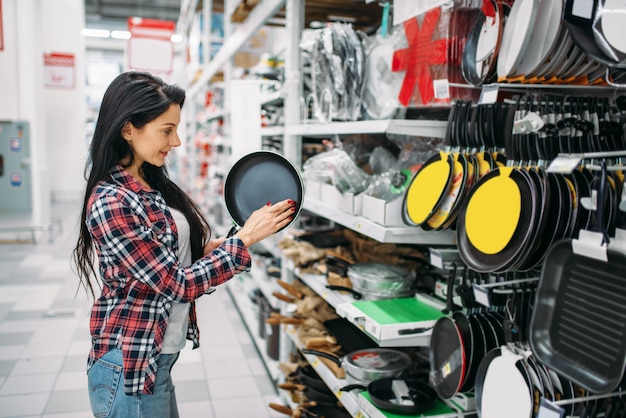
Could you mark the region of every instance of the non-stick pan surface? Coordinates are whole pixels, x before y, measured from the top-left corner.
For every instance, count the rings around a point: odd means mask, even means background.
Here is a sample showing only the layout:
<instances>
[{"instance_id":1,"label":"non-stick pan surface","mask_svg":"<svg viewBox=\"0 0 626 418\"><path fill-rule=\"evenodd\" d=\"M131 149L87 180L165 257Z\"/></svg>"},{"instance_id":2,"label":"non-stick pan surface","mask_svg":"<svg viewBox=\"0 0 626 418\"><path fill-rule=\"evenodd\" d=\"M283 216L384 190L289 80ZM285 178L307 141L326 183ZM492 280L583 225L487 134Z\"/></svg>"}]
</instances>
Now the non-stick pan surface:
<instances>
[{"instance_id":1,"label":"non-stick pan surface","mask_svg":"<svg viewBox=\"0 0 626 418\"><path fill-rule=\"evenodd\" d=\"M230 170L225 181L224 190L224 196L227 209L232 219L238 226L242 226L253 212L270 202L273 204L286 199L295 200L296 210L293 217L294 221L301 210L304 191L303 182L297 169L284 157L277 153L269 151L258 151L246 155L237 161Z\"/></svg>"}]
</instances>

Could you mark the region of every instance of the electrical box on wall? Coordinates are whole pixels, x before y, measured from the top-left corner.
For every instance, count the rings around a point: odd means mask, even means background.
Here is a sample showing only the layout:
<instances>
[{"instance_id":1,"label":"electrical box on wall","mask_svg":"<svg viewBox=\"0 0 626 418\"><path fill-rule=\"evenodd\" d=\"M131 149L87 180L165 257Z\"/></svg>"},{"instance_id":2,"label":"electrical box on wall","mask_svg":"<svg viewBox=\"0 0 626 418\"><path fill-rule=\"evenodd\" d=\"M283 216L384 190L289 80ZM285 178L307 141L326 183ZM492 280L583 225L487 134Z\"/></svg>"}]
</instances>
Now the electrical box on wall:
<instances>
[{"instance_id":1,"label":"electrical box on wall","mask_svg":"<svg viewBox=\"0 0 626 418\"><path fill-rule=\"evenodd\" d=\"M29 213L32 209L32 190L30 152L30 133L28 121L0 121L0 212L19 213Z\"/></svg>"}]
</instances>

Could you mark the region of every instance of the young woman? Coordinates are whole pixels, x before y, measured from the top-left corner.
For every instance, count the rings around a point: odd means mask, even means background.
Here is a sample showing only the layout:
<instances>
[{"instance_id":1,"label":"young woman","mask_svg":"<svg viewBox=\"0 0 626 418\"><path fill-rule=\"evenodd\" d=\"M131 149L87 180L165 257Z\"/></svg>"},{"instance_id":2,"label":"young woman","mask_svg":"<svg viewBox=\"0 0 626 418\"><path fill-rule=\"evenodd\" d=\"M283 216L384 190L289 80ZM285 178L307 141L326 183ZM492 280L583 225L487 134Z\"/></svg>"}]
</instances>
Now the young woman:
<instances>
[{"instance_id":1,"label":"young woman","mask_svg":"<svg viewBox=\"0 0 626 418\"><path fill-rule=\"evenodd\" d=\"M210 229L199 208L181 189L168 178L164 164L169 151L181 144L177 131L185 95L183 90L147 73L129 72L120 75L111 83L104 95L90 150L86 191L83 202L80 231L73 257L81 283L94 298L90 322L92 344L87 365L91 407L95 417L179 417L170 371L187 339L197 348L199 341L194 300L241 272L250 270L251 259L247 248L289 224L295 212L294 201L287 200L267 205L255 211L234 237L211 239ZM97 298L92 278L98 270L100 294Z\"/></svg>"}]
</instances>

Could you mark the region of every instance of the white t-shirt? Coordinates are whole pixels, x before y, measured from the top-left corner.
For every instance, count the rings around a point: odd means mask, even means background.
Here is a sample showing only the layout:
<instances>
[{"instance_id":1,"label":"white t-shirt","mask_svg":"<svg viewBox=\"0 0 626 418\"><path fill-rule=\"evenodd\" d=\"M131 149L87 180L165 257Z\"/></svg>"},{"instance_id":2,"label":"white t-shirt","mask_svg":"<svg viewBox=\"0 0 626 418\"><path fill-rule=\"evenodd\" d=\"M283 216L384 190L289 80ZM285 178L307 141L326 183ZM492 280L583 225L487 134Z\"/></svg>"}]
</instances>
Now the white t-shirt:
<instances>
[{"instance_id":1,"label":"white t-shirt","mask_svg":"<svg viewBox=\"0 0 626 418\"><path fill-rule=\"evenodd\" d=\"M169 319L165 334L161 352L164 354L173 354L178 352L185 347L188 324L189 303L183 303L173 302L170 311ZM178 230L178 244L179 246L177 255L181 266L191 266L190 228L185 216L180 212L171 208L170 209Z\"/></svg>"}]
</instances>

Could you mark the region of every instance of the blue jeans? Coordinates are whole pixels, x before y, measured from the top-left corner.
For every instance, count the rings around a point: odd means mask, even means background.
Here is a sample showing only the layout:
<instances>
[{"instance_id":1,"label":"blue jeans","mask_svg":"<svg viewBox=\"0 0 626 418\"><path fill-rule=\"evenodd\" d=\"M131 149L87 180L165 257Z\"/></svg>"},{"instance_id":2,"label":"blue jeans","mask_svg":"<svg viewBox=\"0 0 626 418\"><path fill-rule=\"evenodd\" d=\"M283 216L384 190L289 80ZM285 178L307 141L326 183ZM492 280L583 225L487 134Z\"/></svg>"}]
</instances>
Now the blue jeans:
<instances>
[{"instance_id":1,"label":"blue jeans","mask_svg":"<svg viewBox=\"0 0 626 418\"><path fill-rule=\"evenodd\" d=\"M170 373L172 367L178 358L179 354L161 354L156 366L158 366L154 390L152 395L140 394L128 396L124 393L122 353L121 349L113 349L97 360L88 373L89 397L92 411L95 418L179 418L176 401L175 390Z\"/></svg>"}]
</instances>

